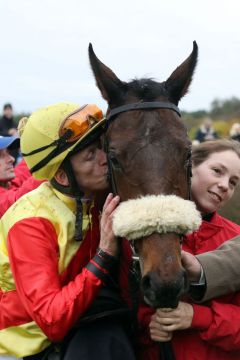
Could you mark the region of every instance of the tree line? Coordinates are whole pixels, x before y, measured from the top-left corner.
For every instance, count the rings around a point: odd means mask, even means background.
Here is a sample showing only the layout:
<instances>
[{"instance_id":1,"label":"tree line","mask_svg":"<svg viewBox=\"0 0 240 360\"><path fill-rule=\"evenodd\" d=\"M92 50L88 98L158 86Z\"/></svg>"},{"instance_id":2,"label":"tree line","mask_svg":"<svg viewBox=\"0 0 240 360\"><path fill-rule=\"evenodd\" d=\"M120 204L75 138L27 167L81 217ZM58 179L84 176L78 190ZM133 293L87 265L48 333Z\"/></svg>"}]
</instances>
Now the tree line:
<instances>
[{"instance_id":1,"label":"tree line","mask_svg":"<svg viewBox=\"0 0 240 360\"><path fill-rule=\"evenodd\" d=\"M182 111L183 120L186 125L189 132L190 139L193 139L197 130L204 118L209 117L213 120L214 128L218 131L219 135L223 137L227 137L232 124L236 122L240 122L240 99L234 96L229 99L219 99L217 98L212 101L209 111L205 110L201 110L190 112Z\"/></svg>"}]
</instances>

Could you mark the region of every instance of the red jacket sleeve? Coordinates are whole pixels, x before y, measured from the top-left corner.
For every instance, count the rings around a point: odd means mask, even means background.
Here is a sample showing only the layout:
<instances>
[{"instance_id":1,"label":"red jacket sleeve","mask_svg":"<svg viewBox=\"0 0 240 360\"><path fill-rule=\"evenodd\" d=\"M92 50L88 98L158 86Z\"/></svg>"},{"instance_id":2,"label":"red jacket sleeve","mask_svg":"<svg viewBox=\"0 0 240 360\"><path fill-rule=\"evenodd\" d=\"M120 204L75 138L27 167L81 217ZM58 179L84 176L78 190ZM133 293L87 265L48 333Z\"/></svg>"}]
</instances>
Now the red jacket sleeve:
<instances>
[{"instance_id":1,"label":"red jacket sleeve","mask_svg":"<svg viewBox=\"0 0 240 360\"><path fill-rule=\"evenodd\" d=\"M23 195L31 191L39 186L42 182L35 179L32 176L26 180L21 186L22 187L11 189L7 189L1 190L4 188L1 188L0 195L0 217L4 216L3 215L13 203L17 200Z\"/></svg>"},{"instance_id":2,"label":"red jacket sleeve","mask_svg":"<svg viewBox=\"0 0 240 360\"><path fill-rule=\"evenodd\" d=\"M192 323L192 327L200 330L199 334L203 340L207 341L213 345L221 348L227 351L239 350L240 346L240 294L237 294L234 298L234 303L230 304L224 303L220 301L213 300L210 307L205 306L201 305L193 304L194 314Z\"/></svg>"},{"instance_id":3,"label":"red jacket sleeve","mask_svg":"<svg viewBox=\"0 0 240 360\"><path fill-rule=\"evenodd\" d=\"M22 220L14 225L9 232L8 241L9 254L11 266L15 280L17 289L21 302L31 317L39 326L50 340L57 341L63 339L76 320L83 314L93 301L102 285L102 280L85 268L69 283L63 286L58 271L58 253L57 236L55 230L52 225L48 220L40 218L31 218Z\"/></svg>"}]
</instances>

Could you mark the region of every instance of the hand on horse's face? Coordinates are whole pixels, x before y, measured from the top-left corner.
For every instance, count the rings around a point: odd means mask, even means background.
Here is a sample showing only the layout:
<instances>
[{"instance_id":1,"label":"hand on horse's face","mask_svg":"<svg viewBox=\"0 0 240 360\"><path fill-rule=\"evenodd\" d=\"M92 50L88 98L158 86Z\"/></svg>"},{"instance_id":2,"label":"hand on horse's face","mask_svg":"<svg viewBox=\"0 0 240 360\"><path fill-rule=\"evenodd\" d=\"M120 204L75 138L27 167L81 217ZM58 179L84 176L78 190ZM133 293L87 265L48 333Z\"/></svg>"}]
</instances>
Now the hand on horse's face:
<instances>
[{"instance_id":1,"label":"hand on horse's face","mask_svg":"<svg viewBox=\"0 0 240 360\"><path fill-rule=\"evenodd\" d=\"M120 197L118 196L113 197L113 194L110 193L107 198L103 207L103 210L100 225L100 240L99 247L104 251L113 256L117 256L118 250L118 243L117 239L114 235L112 228L112 219L113 213L120 201Z\"/></svg>"}]
</instances>

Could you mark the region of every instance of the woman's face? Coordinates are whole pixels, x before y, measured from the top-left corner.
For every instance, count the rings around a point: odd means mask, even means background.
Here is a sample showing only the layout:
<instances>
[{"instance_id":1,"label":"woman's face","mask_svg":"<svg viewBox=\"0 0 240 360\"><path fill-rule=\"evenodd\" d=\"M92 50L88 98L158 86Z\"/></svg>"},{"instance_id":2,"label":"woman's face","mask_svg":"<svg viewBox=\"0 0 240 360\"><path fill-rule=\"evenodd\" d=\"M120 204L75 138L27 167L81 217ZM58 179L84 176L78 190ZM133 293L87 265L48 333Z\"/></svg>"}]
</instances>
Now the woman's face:
<instances>
[{"instance_id":1,"label":"woman's face","mask_svg":"<svg viewBox=\"0 0 240 360\"><path fill-rule=\"evenodd\" d=\"M220 209L232 196L236 187L240 180L240 159L234 151L230 150L220 152L216 152L212 154L201 164L199 166L193 167L192 189L192 197L196 204L199 211L203 214L211 213Z\"/></svg>"}]
</instances>

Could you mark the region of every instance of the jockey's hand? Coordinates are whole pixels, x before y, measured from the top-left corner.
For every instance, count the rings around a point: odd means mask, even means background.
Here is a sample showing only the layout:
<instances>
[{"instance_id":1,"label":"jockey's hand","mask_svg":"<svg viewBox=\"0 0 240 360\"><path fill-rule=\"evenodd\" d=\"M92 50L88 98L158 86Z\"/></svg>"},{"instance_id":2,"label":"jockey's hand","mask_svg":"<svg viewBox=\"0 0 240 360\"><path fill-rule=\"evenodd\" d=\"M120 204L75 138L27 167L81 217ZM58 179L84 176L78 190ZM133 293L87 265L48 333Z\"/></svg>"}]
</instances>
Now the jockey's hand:
<instances>
[{"instance_id":1,"label":"jockey's hand","mask_svg":"<svg viewBox=\"0 0 240 360\"><path fill-rule=\"evenodd\" d=\"M113 213L120 201L120 197L118 196L113 197L113 193L110 193L106 199L105 204L104 204L102 213L100 225L100 240L99 247L104 251L113 256L117 256L118 252L118 242L116 237L114 236L112 228L112 219Z\"/></svg>"},{"instance_id":2,"label":"jockey's hand","mask_svg":"<svg viewBox=\"0 0 240 360\"><path fill-rule=\"evenodd\" d=\"M153 341L164 342L170 341L172 338L173 332L171 331L166 331L162 330L162 325L158 322L157 317L157 313L156 313L151 317L151 321L149 325L150 330L150 334L151 338Z\"/></svg>"},{"instance_id":3,"label":"jockey's hand","mask_svg":"<svg viewBox=\"0 0 240 360\"><path fill-rule=\"evenodd\" d=\"M191 304L184 302L179 302L178 306L177 308L172 310L173 311L166 312L160 309L157 309L156 314L156 322L159 323L159 328L160 326L161 331L166 331L171 332L173 331L187 329L191 327L193 316L193 307Z\"/></svg>"},{"instance_id":4,"label":"jockey's hand","mask_svg":"<svg viewBox=\"0 0 240 360\"><path fill-rule=\"evenodd\" d=\"M200 263L195 256L183 250L182 249L181 256L182 264L185 269L187 272L189 280L189 282L198 282L200 278L201 274L201 267Z\"/></svg>"}]
</instances>

